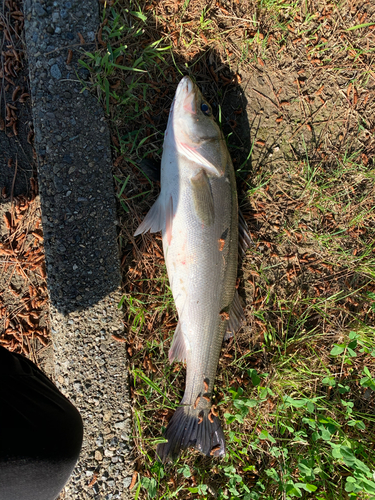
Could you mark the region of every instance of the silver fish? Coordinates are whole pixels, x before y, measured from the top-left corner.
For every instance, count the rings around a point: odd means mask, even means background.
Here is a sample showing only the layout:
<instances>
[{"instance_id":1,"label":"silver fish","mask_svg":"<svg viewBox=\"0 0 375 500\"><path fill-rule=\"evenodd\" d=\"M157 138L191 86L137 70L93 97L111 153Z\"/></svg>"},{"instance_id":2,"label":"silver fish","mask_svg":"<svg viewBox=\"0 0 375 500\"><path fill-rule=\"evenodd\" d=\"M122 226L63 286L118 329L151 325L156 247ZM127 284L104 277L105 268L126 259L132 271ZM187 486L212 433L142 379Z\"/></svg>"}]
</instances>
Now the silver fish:
<instances>
[{"instance_id":1,"label":"silver fish","mask_svg":"<svg viewBox=\"0 0 375 500\"><path fill-rule=\"evenodd\" d=\"M157 454L163 462L176 459L181 449L192 447L207 455L220 456L225 455L225 441L222 429L211 399L222 342L226 331L237 331L243 317L243 313L235 287L236 283L238 255L238 207L235 176L233 167L223 134L214 120L210 106L191 79L186 76L179 83L170 112L163 148L161 171L161 191L157 200L137 230L135 236L147 232L162 231L163 248L169 280L179 319L169 353L169 360L186 362L186 385L183 399L171 419L165 433L166 443L158 445Z\"/></svg>"}]
</instances>

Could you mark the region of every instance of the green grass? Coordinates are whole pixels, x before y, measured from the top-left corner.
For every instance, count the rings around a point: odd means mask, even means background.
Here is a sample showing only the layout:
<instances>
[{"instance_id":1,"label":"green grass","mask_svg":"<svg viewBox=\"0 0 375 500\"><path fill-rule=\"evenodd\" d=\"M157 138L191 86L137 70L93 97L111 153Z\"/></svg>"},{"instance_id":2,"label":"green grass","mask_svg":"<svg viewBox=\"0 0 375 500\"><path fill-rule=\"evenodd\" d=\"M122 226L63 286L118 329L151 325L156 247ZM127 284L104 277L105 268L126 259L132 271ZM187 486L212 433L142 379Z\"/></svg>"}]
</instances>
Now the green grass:
<instances>
[{"instance_id":1,"label":"green grass","mask_svg":"<svg viewBox=\"0 0 375 500\"><path fill-rule=\"evenodd\" d=\"M181 397L185 370L179 365L165 366L169 338L155 351L153 381L139 378L139 368L134 368L134 387L139 395L147 393L147 401L135 399L140 426L144 430L143 443L145 466L139 480L140 490L148 498L211 498L228 499L314 498L319 499L350 498L370 498L375 493L374 416L373 412L375 349L373 273L374 266L372 213L373 173L360 164L342 160L329 169L314 167L307 160L296 168L289 164L288 196L294 195L296 205L304 203L300 210L292 213L282 226L290 233L301 231L297 224L306 213L317 231L305 231L302 246L312 258L311 263L301 263L301 280L291 285L285 277L286 261L266 255L271 249L260 247L250 250L244 269L245 280L254 280L262 301L251 310L251 331L248 327L234 340L224 346L217 382L216 400L227 435L227 456L222 460L207 460L190 451L184 452L175 467L154 464L154 451L165 421ZM264 183L264 171L253 178L252 205L267 210L264 200L265 188L274 200L280 186L280 175L269 172L268 183ZM287 233L275 233L272 246L281 258L290 242ZM307 265L320 269L316 262L324 262L329 268L320 267L325 278L306 271ZM360 226L366 232L354 239L348 232ZM262 242L273 222L256 232ZM339 227L323 218L328 214L337 214ZM354 188L359 184L370 192L365 197ZM361 247L361 251L353 256L353 245ZM149 346L139 350L140 358L149 350ZM140 366L137 357L132 357L133 366ZM284 201L279 199L280 212ZM253 219L248 219L251 230Z\"/></svg>"},{"instance_id":2,"label":"green grass","mask_svg":"<svg viewBox=\"0 0 375 500\"><path fill-rule=\"evenodd\" d=\"M362 21L364 9L349 9L346 1L322 6L318 2L266 0L208 4L197 0L186 0L178 6L167 2L144 3L122 0L103 10L101 40L96 51L82 55L82 65L90 70L91 80L83 84L103 103L111 129L116 186L121 222L119 238L123 273L123 307L129 357L133 408L133 434L138 475L133 490L136 499L307 499L326 500L375 497L375 339L375 211L374 166L371 142L363 136L374 127L370 95L373 88L372 58L374 51L370 15ZM149 235L135 242L133 232L157 195L159 187L138 168L142 158L159 160L169 108L179 78L188 73L203 87L225 133L237 174L240 203L254 242L241 265L239 292L245 304L246 322L235 338L224 343L214 393L227 441L227 454L222 460L206 458L191 450L184 451L176 464L162 465L154 457L164 429L183 394L186 367L178 363L169 366L168 351L177 320L162 255L160 235ZM264 80L261 92L274 102L290 103L278 109L253 91ZM249 134L244 126L232 127L241 114L251 126ZM248 102L235 100L244 91ZM256 142L260 137L267 145L259 147Z\"/></svg>"},{"instance_id":3,"label":"green grass","mask_svg":"<svg viewBox=\"0 0 375 500\"><path fill-rule=\"evenodd\" d=\"M214 464L202 464L202 458L195 456L193 460L186 452L173 469L173 473L180 487L173 492L198 494L203 498L211 498L209 491L215 491L218 499L235 498L251 499L280 497L289 498L299 498L314 493L314 498L344 498L348 495L367 494L375 493L373 474L374 463L366 443L373 428L374 416L355 410L351 386L356 380L351 360L375 345L361 341L362 332L350 332L344 342L333 346L330 355L349 368L349 373L342 382L337 382L337 376L317 365L314 371L295 356L287 360L285 350L273 356L273 373L263 373L253 369L244 369L246 358L241 360L240 367L246 381L246 387L231 388L228 376L218 406L228 427L227 456ZM163 498L156 494L160 486L165 487L165 478L171 474L171 468L154 462L151 456L147 456L146 461L155 483L141 480L142 488L146 490L149 498ZM160 397L156 398L150 382L143 379L141 384L137 384L149 392L149 396L158 406L163 404ZM375 387L369 371L365 366L359 383L362 387ZM310 386L312 380L320 389L314 393ZM195 486L189 485L189 479L194 474ZM150 444L155 446L159 439L153 439ZM172 491L165 491L166 498L172 495ZM148 428L149 421L140 426ZM250 419L252 430L247 429ZM310 342L316 342L315 338L310 338ZM184 479L185 487L180 486Z\"/></svg>"}]
</instances>

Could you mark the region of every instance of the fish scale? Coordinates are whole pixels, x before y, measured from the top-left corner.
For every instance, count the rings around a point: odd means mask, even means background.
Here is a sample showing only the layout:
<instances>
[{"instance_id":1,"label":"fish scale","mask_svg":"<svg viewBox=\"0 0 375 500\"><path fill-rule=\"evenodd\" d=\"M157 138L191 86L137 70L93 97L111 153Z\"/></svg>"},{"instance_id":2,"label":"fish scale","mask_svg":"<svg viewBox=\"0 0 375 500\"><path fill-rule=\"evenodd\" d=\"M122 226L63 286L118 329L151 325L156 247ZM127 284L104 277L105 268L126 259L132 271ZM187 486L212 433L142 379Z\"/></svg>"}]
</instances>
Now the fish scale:
<instances>
[{"instance_id":1,"label":"fish scale","mask_svg":"<svg viewBox=\"0 0 375 500\"><path fill-rule=\"evenodd\" d=\"M181 270L177 275L182 281L173 279L171 286L174 297L180 297L178 311L182 325L188 325L186 335L191 348L190 355L187 359L187 379L183 404L192 404L202 389L204 377L208 378L210 382L209 392L211 393L220 351L226 326L220 315L220 311L231 304L235 288L237 268L237 199L230 183L226 182L227 177L212 179L210 183L214 199L215 224L208 228L204 227L196 217L186 216L186 214L194 214L189 185L181 190L182 206L176 213L171 245L163 237L163 246L169 276L173 276L174 264L178 259L182 244L178 237L181 231L185 234L190 235L184 252L187 263L180 266ZM228 231L227 240L222 251L219 251L219 241L224 231ZM233 169L227 169L230 173Z\"/></svg>"},{"instance_id":2,"label":"fish scale","mask_svg":"<svg viewBox=\"0 0 375 500\"><path fill-rule=\"evenodd\" d=\"M157 454L163 462L176 459L181 449L193 447L207 455L221 456L225 454L225 440L218 417L211 412L212 403L211 399L223 338L228 326L228 316L237 329L242 319L242 312L235 287L236 283L238 255L238 207L234 169L222 133L213 118L210 108L197 87L189 77L184 77L179 84L171 108L163 148L161 171L161 191L157 200L134 235L162 230L163 249L169 280L179 319L169 354L169 360L186 361L186 384L183 399L171 419L165 433L166 442L158 445Z\"/></svg>"}]
</instances>

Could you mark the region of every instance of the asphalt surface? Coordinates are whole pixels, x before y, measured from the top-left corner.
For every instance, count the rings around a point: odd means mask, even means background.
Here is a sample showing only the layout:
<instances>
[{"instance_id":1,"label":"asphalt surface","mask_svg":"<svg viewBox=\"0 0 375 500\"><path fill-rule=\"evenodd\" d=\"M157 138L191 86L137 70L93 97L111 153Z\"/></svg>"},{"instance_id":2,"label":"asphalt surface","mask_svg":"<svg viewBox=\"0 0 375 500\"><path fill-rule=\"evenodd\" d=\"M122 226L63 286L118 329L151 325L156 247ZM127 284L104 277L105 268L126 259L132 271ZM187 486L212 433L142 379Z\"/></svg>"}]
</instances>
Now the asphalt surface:
<instances>
[{"instance_id":1,"label":"asphalt surface","mask_svg":"<svg viewBox=\"0 0 375 500\"><path fill-rule=\"evenodd\" d=\"M48 290L50 299L50 317L53 345L54 378L59 388L78 407L84 422L84 441L80 459L60 498L85 500L90 498L111 499L125 499L130 497L129 487L132 472L131 449L131 410L128 389L128 377L125 344L116 340L125 334L120 312L117 306L120 300L120 267L117 242L115 197L113 183L109 131L100 105L90 93L82 90L82 81L89 76L77 63L83 48L88 51L94 47L95 34L99 26L99 4L93 0L43 1L25 0L24 5L26 50L32 102L32 116L25 115L19 125L24 128L14 142L2 131L0 138L2 169L1 184L16 194L26 191L33 171L32 149L22 146L32 122L35 134L35 147L42 215ZM18 181L13 183L15 170L5 171L7 159L11 154L26 157L17 173Z\"/></svg>"}]
</instances>

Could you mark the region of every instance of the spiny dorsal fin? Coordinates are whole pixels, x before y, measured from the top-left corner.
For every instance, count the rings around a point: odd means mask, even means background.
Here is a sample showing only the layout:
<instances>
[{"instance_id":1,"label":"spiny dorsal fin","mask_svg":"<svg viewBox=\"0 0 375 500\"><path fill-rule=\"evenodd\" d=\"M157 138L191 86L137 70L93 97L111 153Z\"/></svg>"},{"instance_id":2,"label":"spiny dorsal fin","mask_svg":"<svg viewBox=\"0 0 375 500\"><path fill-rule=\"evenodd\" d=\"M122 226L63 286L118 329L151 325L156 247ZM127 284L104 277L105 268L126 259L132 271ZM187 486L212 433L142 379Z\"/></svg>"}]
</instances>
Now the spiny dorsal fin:
<instances>
[{"instance_id":1,"label":"spiny dorsal fin","mask_svg":"<svg viewBox=\"0 0 375 500\"><path fill-rule=\"evenodd\" d=\"M254 244L251 238L247 224L240 209L239 209L238 220L238 232L239 254L239 258L243 258L246 253L247 248Z\"/></svg>"}]
</instances>

